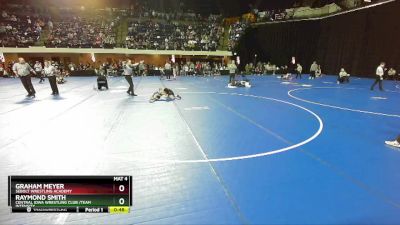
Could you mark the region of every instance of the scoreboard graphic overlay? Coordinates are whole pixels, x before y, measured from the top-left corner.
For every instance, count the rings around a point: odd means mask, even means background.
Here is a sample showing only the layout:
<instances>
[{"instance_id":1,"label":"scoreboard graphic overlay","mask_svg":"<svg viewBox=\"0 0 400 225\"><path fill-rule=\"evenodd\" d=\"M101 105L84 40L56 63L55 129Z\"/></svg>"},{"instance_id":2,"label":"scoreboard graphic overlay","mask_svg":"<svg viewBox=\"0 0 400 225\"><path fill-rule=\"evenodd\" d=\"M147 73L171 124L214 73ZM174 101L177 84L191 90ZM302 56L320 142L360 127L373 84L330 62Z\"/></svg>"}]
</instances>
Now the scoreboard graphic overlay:
<instances>
[{"instance_id":1,"label":"scoreboard graphic overlay","mask_svg":"<svg viewBox=\"0 0 400 225\"><path fill-rule=\"evenodd\" d=\"M129 213L132 205L132 176L8 176L8 203L13 213L85 213Z\"/></svg>"}]
</instances>

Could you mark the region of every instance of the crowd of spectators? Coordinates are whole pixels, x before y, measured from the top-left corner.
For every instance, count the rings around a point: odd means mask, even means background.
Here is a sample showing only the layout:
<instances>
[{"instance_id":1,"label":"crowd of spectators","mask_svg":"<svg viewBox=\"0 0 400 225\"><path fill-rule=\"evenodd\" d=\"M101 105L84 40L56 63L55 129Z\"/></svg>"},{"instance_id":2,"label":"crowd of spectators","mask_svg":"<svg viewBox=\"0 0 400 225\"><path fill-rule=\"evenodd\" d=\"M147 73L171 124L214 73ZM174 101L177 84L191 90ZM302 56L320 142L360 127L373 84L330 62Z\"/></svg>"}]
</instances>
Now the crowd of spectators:
<instances>
[{"instance_id":1,"label":"crowd of spectators","mask_svg":"<svg viewBox=\"0 0 400 225\"><path fill-rule=\"evenodd\" d=\"M45 20L37 14L33 13L28 13L31 11L22 11L25 14L18 14L11 10L7 10L3 9L5 10L1 10L0 23L0 47L26 47L34 45L38 41L40 37L41 31L45 24ZM14 11L21 13L20 11L26 8L19 8Z\"/></svg>"},{"instance_id":2,"label":"crowd of spectators","mask_svg":"<svg viewBox=\"0 0 400 225\"><path fill-rule=\"evenodd\" d=\"M113 15L89 14L74 12L61 13L53 18L42 19L40 15L34 13L26 16L21 16L2 10L0 21L0 46L21 47L27 47L33 45L39 41L41 32L44 28L48 29L47 36L43 38L45 47L96 48L114 48L117 44L117 26L119 26L122 14ZM131 20L125 42L125 47L135 49L178 50L216 51L220 46L224 32L224 28L222 24L222 19L220 15L214 15L204 16L190 12L158 12L154 10L144 8L141 10L132 10L133 15L128 14L128 20ZM136 14L140 14L140 18L136 18ZM24 11L20 9L16 11Z\"/></svg>"},{"instance_id":3,"label":"crowd of spectators","mask_svg":"<svg viewBox=\"0 0 400 225\"><path fill-rule=\"evenodd\" d=\"M259 61L256 63L247 63L244 67L242 73L246 75L254 75L252 74L261 75L284 75L289 73L293 75L294 71L299 71L300 75L303 72L307 73L312 70L316 73L316 77L321 77L322 73L321 65L316 62L314 62L311 66L309 71L305 67L303 70L303 66L299 63L296 63L294 68L292 64L286 65L279 65L279 66L270 62L263 62Z\"/></svg>"},{"instance_id":4,"label":"crowd of spectators","mask_svg":"<svg viewBox=\"0 0 400 225\"><path fill-rule=\"evenodd\" d=\"M227 69L227 68L226 64L216 61L198 61L194 62L190 61L185 62L181 61L180 63L176 63L175 66L175 72L177 76L191 76L189 75L198 76L206 76L217 75L221 75L222 71Z\"/></svg>"},{"instance_id":5,"label":"crowd of spectators","mask_svg":"<svg viewBox=\"0 0 400 225\"><path fill-rule=\"evenodd\" d=\"M175 11L167 8L163 11L158 11L146 6L146 2L134 5L128 9L118 9L119 14L112 16L99 13L90 14L86 12L67 12L59 14L57 20L50 20L48 15L44 13L39 14L28 4L19 5L15 4L11 7L0 5L0 46L9 47L26 47L34 45L39 41L43 28L47 25L49 32L44 42L47 47L97 48L111 48L116 46L117 38L116 31L122 16L126 16L131 20L125 42L120 44L128 48L135 49L180 50L191 50L214 51L221 47L220 42L223 38L224 30L221 15L211 15L205 16L189 11L185 12L181 10ZM293 18L286 9L268 10L263 11L253 8L251 14L255 16L252 22L263 21L287 20ZM229 36L227 46L228 50L233 50L250 23L245 20L229 25ZM354 7L370 4L360 0ZM299 4L295 5L292 10L300 8Z\"/></svg>"},{"instance_id":6,"label":"crowd of spectators","mask_svg":"<svg viewBox=\"0 0 400 225\"><path fill-rule=\"evenodd\" d=\"M172 70L172 75L177 76L204 76L219 75L223 74L223 70L227 70L227 66L223 63L219 61L210 60L198 61L185 61L174 62L166 61L166 66L168 63ZM159 75L165 74L165 65L160 65L148 64L142 60L139 61L137 66L134 67L134 74L138 76ZM99 63L101 64L96 68L97 74L102 75L110 75L117 76L122 74L124 61L119 61Z\"/></svg>"},{"instance_id":7,"label":"crowd of spectators","mask_svg":"<svg viewBox=\"0 0 400 225\"><path fill-rule=\"evenodd\" d=\"M158 22L153 20L136 20L131 23L128 29L128 34L126 38L126 47L133 49L147 49L170 50L192 50L215 51L218 47L220 38L224 32L224 30L218 18L214 17L210 17L206 22L192 22L188 23L176 21L173 22L163 21Z\"/></svg>"},{"instance_id":8,"label":"crowd of spectators","mask_svg":"<svg viewBox=\"0 0 400 225\"><path fill-rule=\"evenodd\" d=\"M268 10L261 12L256 13L255 15L257 15L257 22L267 21L271 21L287 20L292 19L293 15L289 15L286 11L287 10L280 9L276 9L278 10Z\"/></svg>"},{"instance_id":9,"label":"crowd of spectators","mask_svg":"<svg viewBox=\"0 0 400 225\"><path fill-rule=\"evenodd\" d=\"M129 17L134 18L140 18L153 19L169 21L202 21L206 22L208 20L212 17L216 19L222 17L219 15L210 15L206 16L198 13L196 13L191 10L180 9L180 10L173 9L166 7L161 11L157 10L153 8L149 7L145 0L141 3L137 2L131 6L128 12Z\"/></svg>"},{"instance_id":10,"label":"crowd of spectators","mask_svg":"<svg viewBox=\"0 0 400 225\"><path fill-rule=\"evenodd\" d=\"M361 0L347 1L352 4L346 4L344 0L329 0L325 1L316 1L312 4L306 4L302 6L297 0L292 7L287 9L272 9L266 10L252 9L251 13L255 15L257 22L269 22L286 20L299 19L322 16L327 14L322 14L316 13L303 15L302 17L296 19L295 11L299 12L299 16L301 15L301 11L311 10L321 8L330 4L333 4L338 8L328 12L328 14L349 10L356 8L362 7L379 2L383 2L388 0Z\"/></svg>"},{"instance_id":11,"label":"crowd of spectators","mask_svg":"<svg viewBox=\"0 0 400 225\"><path fill-rule=\"evenodd\" d=\"M82 71L93 70L95 69L95 65L93 63L85 62L86 63L82 62L81 62L77 65L76 65L72 62L68 64L66 68L67 69L71 72L76 71Z\"/></svg>"},{"instance_id":12,"label":"crowd of spectators","mask_svg":"<svg viewBox=\"0 0 400 225\"><path fill-rule=\"evenodd\" d=\"M191 12L160 12L153 10L149 9L151 10L142 10L138 12L137 11L133 11L129 14L133 17L147 18L152 19L156 19L170 21L178 20L179 21L200 21L208 19L204 17L200 14L198 14Z\"/></svg>"},{"instance_id":13,"label":"crowd of spectators","mask_svg":"<svg viewBox=\"0 0 400 225\"><path fill-rule=\"evenodd\" d=\"M116 34L115 29L120 19L119 16L112 18L105 18L100 15L93 17L89 17L71 16L63 18L61 22L48 22L49 34L46 43L45 42L46 47L53 47L92 48L111 48L115 46L116 42Z\"/></svg>"},{"instance_id":14,"label":"crowd of spectators","mask_svg":"<svg viewBox=\"0 0 400 225\"><path fill-rule=\"evenodd\" d=\"M232 50L235 49L236 45L248 26L249 26L249 22L244 20L243 21L239 21L229 26L229 37L228 50Z\"/></svg>"},{"instance_id":15,"label":"crowd of spectators","mask_svg":"<svg viewBox=\"0 0 400 225\"><path fill-rule=\"evenodd\" d=\"M145 17L152 18L160 19L170 21L174 20L187 21L199 21L204 20L203 16L200 15L202 14L198 14L191 12L187 12L183 13L179 12L170 13L166 12L158 12L154 10L149 11L151 12L145 12L143 16Z\"/></svg>"}]
</instances>

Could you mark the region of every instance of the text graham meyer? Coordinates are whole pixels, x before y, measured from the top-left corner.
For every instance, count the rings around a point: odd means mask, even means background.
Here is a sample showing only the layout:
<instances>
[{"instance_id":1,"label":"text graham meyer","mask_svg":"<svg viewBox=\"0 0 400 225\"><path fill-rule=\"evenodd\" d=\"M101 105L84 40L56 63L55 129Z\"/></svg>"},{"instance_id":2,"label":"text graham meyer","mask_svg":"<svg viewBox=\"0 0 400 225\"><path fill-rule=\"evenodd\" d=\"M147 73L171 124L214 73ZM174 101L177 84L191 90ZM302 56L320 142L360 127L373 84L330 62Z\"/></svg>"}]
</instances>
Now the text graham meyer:
<instances>
[{"instance_id":1,"label":"text graham meyer","mask_svg":"<svg viewBox=\"0 0 400 225\"><path fill-rule=\"evenodd\" d=\"M56 183L42 184L38 184L32 183L34 184L15 184L15 188L18 189L64 189L64 184Z\"/></svg>"}]
</instances>

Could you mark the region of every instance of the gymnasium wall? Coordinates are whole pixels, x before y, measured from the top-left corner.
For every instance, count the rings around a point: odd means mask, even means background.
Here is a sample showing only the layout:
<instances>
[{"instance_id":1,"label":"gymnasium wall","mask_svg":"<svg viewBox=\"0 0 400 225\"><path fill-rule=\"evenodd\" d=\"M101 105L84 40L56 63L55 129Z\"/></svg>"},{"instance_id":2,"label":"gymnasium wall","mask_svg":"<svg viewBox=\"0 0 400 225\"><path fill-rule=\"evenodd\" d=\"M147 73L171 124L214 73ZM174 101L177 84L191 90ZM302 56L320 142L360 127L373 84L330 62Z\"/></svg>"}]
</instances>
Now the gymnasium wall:
<instances>
[{"instance_id":1,"label":"gymnasium wall","mask_svg":"<svg viewBox=\"0 0 400 225\"><path fill-rule=\"evenodd\" d=\"M254 61L254 55L257 54L257 60L269 61L278 65L285 65L289 63L291 56L295 56L307 72L313 60L322 65L323 74L337 74L342 66L350 73L360 76L373 76L376 68L380 61L385 61L388 67L393 67L400 71L400 0L390 3L324 19L319 20L263 24L255 27L249 28L241 40L236 51L241 57L243 64Z\"/></svg>"}]
</instances>

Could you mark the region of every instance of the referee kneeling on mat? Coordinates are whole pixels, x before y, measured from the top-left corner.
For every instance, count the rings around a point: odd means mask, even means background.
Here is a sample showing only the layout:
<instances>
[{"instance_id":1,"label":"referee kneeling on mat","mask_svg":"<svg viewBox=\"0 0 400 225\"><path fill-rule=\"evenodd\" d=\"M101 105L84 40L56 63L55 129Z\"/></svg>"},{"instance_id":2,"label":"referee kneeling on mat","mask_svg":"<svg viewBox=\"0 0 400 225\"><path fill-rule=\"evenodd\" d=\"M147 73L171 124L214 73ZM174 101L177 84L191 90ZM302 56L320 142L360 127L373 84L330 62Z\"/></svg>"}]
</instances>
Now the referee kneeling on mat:
<instances>
[{"instance_id":1,"label":"referee kneeling on mat","mask_svg":"<svg viewBox=\"0 0 400 225\"><path fill-rule=\"evenodd\" d=\"M56 76L55 77L56 70L54 66L48 61L46 60L44 63L44 70L43 68L44 75L48 77L49 81L52 91L52 95L59 95L59 93L57 85Z\"/></svg>"}]
</instances>

